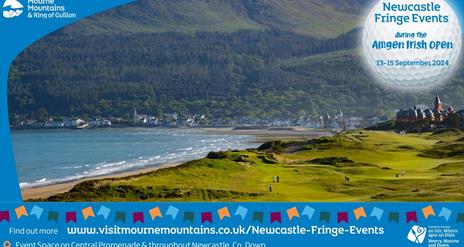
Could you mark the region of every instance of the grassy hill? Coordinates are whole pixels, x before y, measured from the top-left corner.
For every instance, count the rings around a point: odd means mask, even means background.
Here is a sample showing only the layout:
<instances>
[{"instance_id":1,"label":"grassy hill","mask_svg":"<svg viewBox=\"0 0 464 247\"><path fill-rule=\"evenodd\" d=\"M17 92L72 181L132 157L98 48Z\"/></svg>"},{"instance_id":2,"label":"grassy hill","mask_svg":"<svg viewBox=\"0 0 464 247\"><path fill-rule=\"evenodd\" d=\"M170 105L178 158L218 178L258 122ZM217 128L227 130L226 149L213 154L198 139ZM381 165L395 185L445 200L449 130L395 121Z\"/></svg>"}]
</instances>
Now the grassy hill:
<instances>
[{"instance_id":1,"label":"grassy hill","mask_svg":"<svg viewBox=\"0 0 464 247\"><path fill-rule=\"evenodd\" d=\"M80 23L64 29L63 32L79 35L110 33L139 33L180 32L191 33L201 31L231 32L245 29L254 30L275 29L295 32L301 34L322 38L336 37L343 32L349 31L358 26L359 15L366 4L367 0L351 0L347 1L333 0L246 0L242 1L228 0L215 1L211 0L180 0L176 1L162 0L139 0L134 3L113 9L82 21Z\"/></svg>"},{"instance_id":2,"label":"grassy hill","mask_svg":"<svg viewBox=\"0 0 464 247\"><path fill-rule=\"evenodd\" d=\"M390 132L356 131L335 136L305 141L278 141L266 143L259 148L251 150L210 153L206 158L185 163L177 167L159 170L154 172L125 178L88 181L77 185L69 192L50 197L46 201L232 201L462 201L464 197L464 140L462 132L450 131L434 134L409 134L405 136ZM280 182L275 184L272 180L272 176L280 176ZM269 192L268 185L273 184L273 191Z\"/></svg>"},{"instance_id":3,"label":"grassy hill","mask_svg":"<svg viewBox=\"0 0 464 247\"><path fill-rule=\"evenodd\" d=\"M420 104L431 104L435 92L402 93L385 90L375 83L363 67L358 50L358 29L351 31L356 25L367 0L248 0L240 1L182 0L176 1L156 0L141 0L97 15L65 28L38 41L17 57L10 70L8 92L9 113L32 114L45 110L52 116L78 116L87 115L91 117L130 116L134 107L141 113L158 115L162 113L175 112L182 114L204 113L208 118L225 118L234 119L240 116L263 118L290 118L300 115L315 115L333 114L341 108L347 115L366 116L392 114L395 109ZM464 73L462 60L458 72L445 87L437 89L444 103L458 109L464 108Z\"/></svg>"}]
</instances>

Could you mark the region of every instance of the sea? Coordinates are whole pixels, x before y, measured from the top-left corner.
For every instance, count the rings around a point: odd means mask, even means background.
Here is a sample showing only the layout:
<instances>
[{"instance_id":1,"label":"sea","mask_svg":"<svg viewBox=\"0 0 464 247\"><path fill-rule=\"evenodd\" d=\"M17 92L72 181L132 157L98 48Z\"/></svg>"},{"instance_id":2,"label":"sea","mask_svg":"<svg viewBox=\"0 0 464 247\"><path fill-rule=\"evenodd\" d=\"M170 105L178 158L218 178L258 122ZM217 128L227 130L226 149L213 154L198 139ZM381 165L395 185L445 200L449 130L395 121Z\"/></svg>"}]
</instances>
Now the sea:
<instances>
[{"instance_id":1,"label":"sea","mask_svg":"<svg viewBox=\"0 0 464 247\"><path fill-rule=\"evenodd\" d=\"M17 170L21 188L42 186L87 178L113 174L158 166L162 164L183 162L204 157L211 151L253 148L259 145L254 136L216 133L212 133L201 129L172 129L150 128L104 128L100 129L78 130L21 130L12 132L12 139Z\"/></svg>"}]
</instances>

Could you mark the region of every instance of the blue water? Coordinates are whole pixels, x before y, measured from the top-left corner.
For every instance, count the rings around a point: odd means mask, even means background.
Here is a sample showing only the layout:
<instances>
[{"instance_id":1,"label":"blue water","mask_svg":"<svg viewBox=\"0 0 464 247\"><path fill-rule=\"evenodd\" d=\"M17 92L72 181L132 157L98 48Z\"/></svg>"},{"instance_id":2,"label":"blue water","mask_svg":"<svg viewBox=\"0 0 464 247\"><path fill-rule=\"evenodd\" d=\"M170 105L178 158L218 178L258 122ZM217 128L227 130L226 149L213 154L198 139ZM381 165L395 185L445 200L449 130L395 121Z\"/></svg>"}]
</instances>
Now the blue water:
<instances>
[{"instance_id":1,"label":"blue water","mask_svg":"<svg viewBox=\"0 0 464 247\"><path fill-rule=\"evenodd\" d=\"M21 187L30 187L62 182L84 178L104 175L154 166L166 163L174 163L203 157L211 151L257 147L254 136L211 134L199 129L162 129L132 128L118 129L75 130L33 131L13 131L13 143L18 174Z\"/></svg>"}]
</instances>

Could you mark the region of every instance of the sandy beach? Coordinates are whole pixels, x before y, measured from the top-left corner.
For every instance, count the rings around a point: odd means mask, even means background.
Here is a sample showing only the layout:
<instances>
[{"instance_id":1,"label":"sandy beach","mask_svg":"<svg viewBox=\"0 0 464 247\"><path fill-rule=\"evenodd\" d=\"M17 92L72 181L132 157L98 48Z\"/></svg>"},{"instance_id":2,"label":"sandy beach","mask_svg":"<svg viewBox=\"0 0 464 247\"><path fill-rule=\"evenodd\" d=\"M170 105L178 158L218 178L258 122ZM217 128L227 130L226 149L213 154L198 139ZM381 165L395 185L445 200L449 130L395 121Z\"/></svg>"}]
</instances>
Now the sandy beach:
<instances>
[{"instance_id":1,"label":"sandy beach","mask_svg":"<svg viewBox=\"0 0 464 247\"><path fill-rule=\"evenodd\" d=\"M229 127L225 128L201 128L203 131L215 134L234 135L251 135L256 137L256 142L264 142L273 140L286 139L292 139L296 140L305 139L318 138L324 136L332 135L332 133L326 130L318 130L301 127L275 128L252 128L254 127L246 128L236 128Z\"/></svg>"},{"instance_id":2,"label":"sandy beach","mask_svg":"<svg viewBox=\"0 0 464 247\"><path fill-rule=\"evenodd\" d=\"M121 178L126 177L143 174L155 171L161 169L172 167L180 165L182 163L174 163L172 164L160 164L160 165L136 170L132 171L124 172L102 176L93 177L72 181L42 186L26 188L21 189L23 200L38 199L45 199L56 194L64 193L72 189L76 185L82 182L90 180L102 179L115 178Z\"/></svg>"},{"instance_id":3,"label":"sandy beach","mask_svg":"<svg viewBox=\"0 0 464 247\"><path fill-rule=\"evenodd\" d=\"M198 130L213 134L236 135L251 135L256 137L256 142L261 143L272 140L285 139L292 139L296 140L316 138L323 136L331 135L331 132L315 131L311 129L303 128L277 128L273 129L271 128L267 129L263 128L241 128L237 129L231 128L202 128ZM147 173L161 169L179 165L182 163L169 163L125 172L123 172L100 176L91 177L60 183L45 185L34 187L27 187L21 189L23 200L38 199L45 199L51 196L69 191L76 185L84 181L100 179L116 178L120 178Z\"/></svg>"}]
</instances>

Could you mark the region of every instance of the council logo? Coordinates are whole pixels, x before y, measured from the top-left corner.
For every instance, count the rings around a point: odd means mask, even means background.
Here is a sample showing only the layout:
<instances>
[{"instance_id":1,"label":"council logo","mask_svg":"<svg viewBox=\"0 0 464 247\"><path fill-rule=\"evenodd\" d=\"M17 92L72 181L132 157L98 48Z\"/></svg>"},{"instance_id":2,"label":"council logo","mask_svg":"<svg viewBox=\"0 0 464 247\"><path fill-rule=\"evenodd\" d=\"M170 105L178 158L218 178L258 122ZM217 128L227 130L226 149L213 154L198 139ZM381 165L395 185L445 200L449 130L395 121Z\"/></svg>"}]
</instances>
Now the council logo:
<instances>
[{"instance_id":1,"label":"council logo","mask_svg":"<svg viewBox=\"0 0 464 247\"><path fill-rule=\"evenodd\" d=\"M6 18L13 18L19 16L23 13L23 9L24 7L19 1L15 0L6 0L3 5L3 17Z\"/></svg>"},{"instance_id":2,"label":"council logo","mask_svg":"<svg viewBox=\"0 0 464 247\"><path fill-rule=\"evenodd\" d=\"M407 236L407 239L414 243L421 244L422 244L424 240L426 235L427 229L426 227L422 227L415 225L414 225L409 232Z\"/></svg>"}]
</instances>

